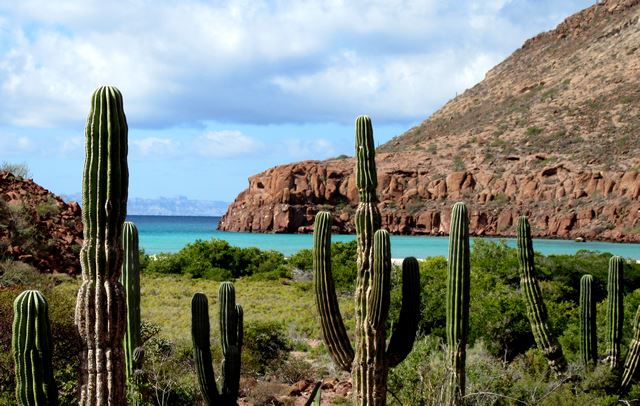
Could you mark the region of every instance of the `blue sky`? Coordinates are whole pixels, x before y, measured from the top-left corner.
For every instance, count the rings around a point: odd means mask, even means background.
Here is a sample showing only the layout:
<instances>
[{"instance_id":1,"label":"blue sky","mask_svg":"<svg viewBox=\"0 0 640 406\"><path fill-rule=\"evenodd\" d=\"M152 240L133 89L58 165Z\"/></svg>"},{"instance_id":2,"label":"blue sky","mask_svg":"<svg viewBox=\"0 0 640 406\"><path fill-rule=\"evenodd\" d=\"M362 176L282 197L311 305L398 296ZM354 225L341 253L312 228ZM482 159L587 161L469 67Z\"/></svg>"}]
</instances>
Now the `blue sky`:
<instances>
[{"instance_id":1,"label":"blue sky","mask_svg":"<svg viewBox=\"0 0 640 406\"><path fill-rule=\"evenodd\" d=\"M147 198L182 195L190 198L230 201L247 186L247 177L275 165L306 159L323 159L353 152L353 120L359 113L372 116L377 143L381 144L420 122L451 98L481 80L487 71L538 32L552 29L567 16L595 2L578 0L460 0L443 2L432 0L346 0L270 1L250 0L204 1L7 0L0 0L0 161L27 163L36 182L61 195L80 192L83 159L84 125L92 91L101 84L112 84L122 90L129 127L130 196Z\"/></svg>"}]
</instances>

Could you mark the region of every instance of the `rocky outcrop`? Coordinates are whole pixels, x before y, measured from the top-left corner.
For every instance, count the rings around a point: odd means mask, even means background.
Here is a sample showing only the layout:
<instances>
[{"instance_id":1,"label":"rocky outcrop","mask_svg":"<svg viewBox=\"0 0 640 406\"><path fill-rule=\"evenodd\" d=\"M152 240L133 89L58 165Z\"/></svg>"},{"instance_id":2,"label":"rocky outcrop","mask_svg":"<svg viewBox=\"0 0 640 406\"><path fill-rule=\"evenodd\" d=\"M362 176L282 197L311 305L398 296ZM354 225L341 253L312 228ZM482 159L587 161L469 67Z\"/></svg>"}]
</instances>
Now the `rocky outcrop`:
<instances>
[{"instance_id":1,"label":"rocky outcrop","mask_svg":"<svg viewBox=\"0 0 640 406\"><path fill-rule=\"evenodd\" d=\"M488 72L484 80L447 103L424 122L378 148L378 167L380 206L385 227L394 233L440 235L448 230L449 210L455 201L466 201L470 210L472 232L476 235L500 236L514 234L513 225L517 216L525 212L530 216L535 235L544 237L597 239L619 241L640 241L639 209L640 205L640 60L640 0L607 0L569 17L554 30L537 35L506 59ZM218 225L223 231L310 232L315 212L322 209L334 211L336 231L353 232L352 218L357 199L353 175L353 159L322 161L307 161L272 168L249 179L249 187L238 196Z\"/></svg>"},{"instance_id":2,"label":"rocky outcrop","mask_svg":"<svg viewBox=\"0 0 640 406\"><path fill-rule=\"evenodd\" d=\"M489 236L513 236L517 217L522 214L530 216L534 234L539 237L578 238L620 241L640 241L640 174L635 171L587 171L570 163L555 162L547 165L543 156L521 156L507 171L493 171L479 168L445 173L431 171L431 156L413 153L409 154L412 161L418 162L409 169L406 164L408 158L405 153L381 154L377 158L379 198L384 227L396 234L444 235L449 229L450 209L454 201L464 201L469 205L471 234ZM219 224L221 231L262 231L291 233L312 231L313 219L317 211L329 209L334 213L334 232L354 233L353 217L358 199L353 168L354 159L323 161L306 161L272 168L249 179L250 187L239 195Z\"/></svg>"},{"instance_id":3,"label":"rocky outcrop","mask_svg":"<svg viewBox=\"0 0 640 406\"><path fill-rule=\"evenodd\" d=\"M42 272L76 274L80 273L79 253L83 238L82 230L81 211L77 202L66 203L61 199L35 183L30 179L23 179L6 172L0 172L0 251L3 257L21 261L32 265Z\"/></svg>"}]
</instances>

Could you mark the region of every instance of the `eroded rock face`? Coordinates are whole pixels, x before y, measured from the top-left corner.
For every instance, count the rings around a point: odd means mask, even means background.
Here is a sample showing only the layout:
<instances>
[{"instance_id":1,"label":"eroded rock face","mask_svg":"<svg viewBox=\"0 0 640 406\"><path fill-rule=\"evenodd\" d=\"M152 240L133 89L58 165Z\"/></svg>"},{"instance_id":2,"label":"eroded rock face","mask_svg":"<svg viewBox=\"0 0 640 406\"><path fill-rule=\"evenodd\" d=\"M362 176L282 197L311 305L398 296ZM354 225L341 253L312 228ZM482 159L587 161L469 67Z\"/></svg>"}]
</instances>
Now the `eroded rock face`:
<instances>
[{"instance_id":1,"label":"eroded rock face","mask_svg":"<svg viewBox=\"0 0 640 406\"><path fill-rule=\"evenodd\" d=\"M393 233L404 234L442 235L448 232L451 206L457 201L463 201L469 206L471 234L491 236L511 236L515 234L516 218L523 213L529 216L535 236L566 238L582 237L589 240L640 241L640 175L635 171L587 171L569 163L559 163L543 166L537 156L522 157L500 172L479 168L445 173L434 171L428 155L417 153L378 154L378 191L384 227ZM354 160L350 158L345 160L307 161L272 168L249 179L250 186L239 195L220 222L219 229L229 231L282 232L291 233L312 231L314 216L320 210L331 210L334 215L334 232L354 233L353 217L358 199L355 183ZM418 162L409 168L407 162Z\"/></svg>"},{"instance_id":2,"label":"eroded rock face","mask_svg":"<svg viewBox=\"0 0 640 406\"><path fill-rule=\"evenodd\" d=\"M74 275L80 273L79 252L83 241L81 210L77 202L66 203L61 199L29 179L18 178L7 172L0 172L0 248L5 256L30 264L42 272L50 273L55 272Z\"/></svg>"}]
</instances>

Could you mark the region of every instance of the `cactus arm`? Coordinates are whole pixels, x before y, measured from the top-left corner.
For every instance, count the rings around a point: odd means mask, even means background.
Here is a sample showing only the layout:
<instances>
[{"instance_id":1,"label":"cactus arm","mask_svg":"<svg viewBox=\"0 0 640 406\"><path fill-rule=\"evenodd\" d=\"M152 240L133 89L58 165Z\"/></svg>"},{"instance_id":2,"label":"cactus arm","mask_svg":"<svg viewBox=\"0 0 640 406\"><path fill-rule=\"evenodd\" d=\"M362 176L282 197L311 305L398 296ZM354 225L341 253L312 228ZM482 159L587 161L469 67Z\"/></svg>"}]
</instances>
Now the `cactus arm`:
<instances>
[{"instance_id":1,"label":"cactus arm","mask_svg":"<svg viewBox=\"0 0 640 406\"><path fill-rule=\"evenodd\" d=\"M373 250L374 255L373 268L373 274L371 280L371 298L368 307L368 320L372 327L376 330L384 326L388 316L390 303L390 289L391 263L390 242L389 233L382 229L375 232Z\"/></svg>"},{"instance_id":2,"label":"cactus arm","mask_svg":"<svg viewBox=\"0 0 640 406\"><path fill-rule=\"evenodd\" d=\"M462 405L465 392L465 377L466 348L468 333L470 293L470 267L468 213L466 206L462 203L456 203L452 209L449 243L449 255L448 266L446 320L448 356L449 362L449 382L445 390L445 404L452 405Z\"/></svg>"},{"instance_id":3,"label":"cactus arm","mask_svg":"<svg viewBox=\"0 0 640 406\"><path fill-rule=\"evenodd\" d=\"M210 348L210 329L208 309L208 300L205 294L197 293L192 297L192 323L191 325L194 350L194 357L199 386L204 400L208 406L219 404L220 398L216 385L214 372L212 364L212 358Z\"/></svg>"},{"instance_id":4,"label":"cactus arm","mask_svg":"<svg viewBox=\"0 0 640 406\"><path fill-rule=\"evenodd\" d=\"M635 315L633 327L633 338L629 346L629 349L625 359L624 368L620 387L623 394L628 390L630 386L635 380L637 376L640 363L640 307L639 305Z\"/></svg>"},{"instance_id":5,"label":"cactus arm","mask_svg":"<svg viewBox=\"0 0 640 406\"><path fill-rule=\"evenodd\" d=\"M223 378L222 385L222 396L231 403L237 399L239 391L240 371L240 356L239 339L242 340L239 323L240 320L238 308L243 309L235 304L235 289L232 283L228 282L221 282L219 289L219 318L222 350L223 354L222 371Z\"/></svg>"},{"instance_id":6,"label":"cactus arm","mask_svg":"<svg viewBox=\"0 0 640 406\"><path fill-rule=\"evenodd\" d=\"M420 278L418 261L413 257L404 258L402 265L402 304L399 318L392 335L387 350L387 365L392 368L396 366L406 358L412 349L416 336L420 315Z\"/></svg>"},{"instance_id":7,"label":"cactus arm","mask_svg":"<svg viewBox=\"0 0 640 406\"><path fill-rule=\"evenodd\" d=\"M83 281L78 293L75 322L82 342L80 389L80 405L100 406L125 403L125 359L122 343L125 327L125 307L123 287L118 279L121 272L122 256L121 238L123 223L125 219L128 188L127 143L127 124L123 109L122 95L115 87L103 86L94 92L86 128L86 144L83 183L83 210L84 240L80 255Z\"/></svg>"},{"instance_id":8,"label":"cactus arm","mask_svg":"<svg viewBox=\"0 0 640 406\"><path fill-rule=\"evenodd\" d=\"M29 290L21 293L14 301L14 319L13 324L12 347L15 362L16 376L16 395L18 404L25 406L54 406L58 404L57 387L53 376L52 361L52 342L48 311L48 305L46 300L40 292L35 290Z\"/></svg>"},{"instance_id":9,"label":"cactus arm","mask_svg":"<svg viewBox=\"0 0 640 406\"><path fill-rule=\"evenodd\" d=\"M624 260L618 256L612 256L609 262L608 282L607 289L608 293L607 308L607 359L610 369L614 370L620 368L620 350L623 327L624 316L623 299L624 290L623 285L623 276Z\"/></svg>"},{"instance_id":10,"label":"cactus arm","mask_svg":"<svg viewBox=\"0 0 640 406\"><path fill-rule=\"evenodd\" d=\"M354 356L354 352L341 316L336 294L331 268L331 215L327 212L320 211L316 216L314 227L314 237L313 258L314 280L316 296L316 302L321 324L324 340L335 363L343 370L350 371Z\"/></svg>"},{"instance_id":11,"label":"cactus arm","mask_svg":"<svg viewBox=\"0 0 640 406\"><path fill-rule=\"evenodd\" d=\"M532 330L533 335L538 347L544 354L548 361L550 368L557 374L562 373L566 368L566 362L562 349L555 338L552 334L547 324L547 311L542 296L535 272L534 255L530 226L527 218L523 216L518 219L517 236L518 255L520 266L521 288L525 296L528 316Z\"/></svg>"},{"instance_id":12,"label":"cactus arm","mask_svg":"<svg viewBox=\"0 0 640 406\"><path fill-rule=\"evenodd\" d=\"M579 300L580 310L580 354L585 366L595 366L597 362L597 346L596 313L596 304L593 298L592 285L593 277L587 274L582 276L580 283L580 296Z\"/></svg>"}]
</instances>

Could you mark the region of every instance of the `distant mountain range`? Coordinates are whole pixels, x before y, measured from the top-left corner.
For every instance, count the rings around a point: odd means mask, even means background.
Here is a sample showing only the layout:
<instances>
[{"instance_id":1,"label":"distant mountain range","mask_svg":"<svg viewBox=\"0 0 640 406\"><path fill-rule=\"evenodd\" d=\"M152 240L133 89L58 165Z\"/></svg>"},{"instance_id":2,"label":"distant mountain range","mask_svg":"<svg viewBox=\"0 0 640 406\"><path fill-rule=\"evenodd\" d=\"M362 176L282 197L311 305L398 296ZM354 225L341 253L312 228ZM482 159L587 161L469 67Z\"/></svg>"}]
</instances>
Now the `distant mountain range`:
<instances>
[{"instance_id":1,"label":"distant mountain range","mask_svg":"<svg viewBox=\"0 0 640 406\"><path fill-rule=\"evenodd\" d=\"M131 215L156 215L179 216L221 216L225 211L229 203L221 201L197 200L193 200L183 196L178 196L174 197L160 197L151 199L130 197L128 201L127 213ZM80 203L82 199L80 193L62 196L65 201L76 201Z\"/></svg>"}]
</instances>

